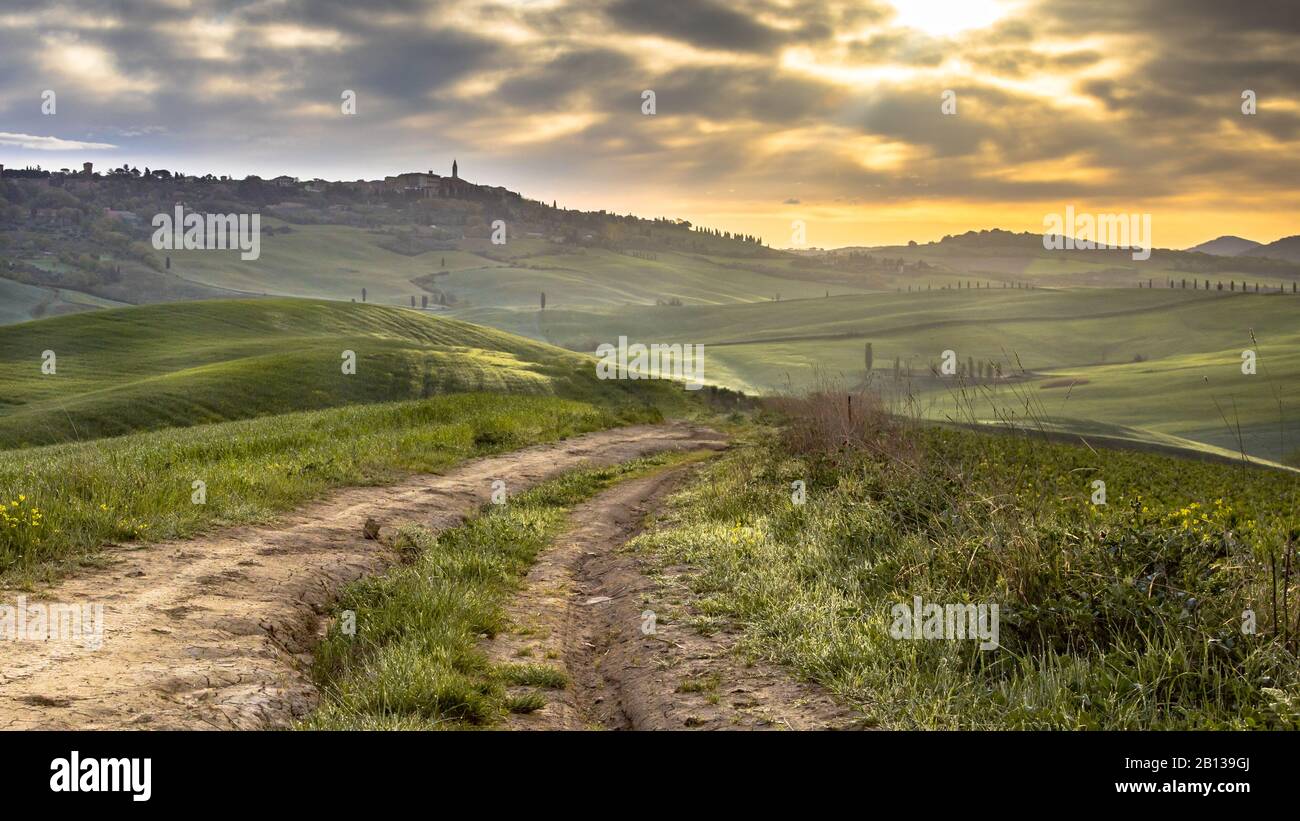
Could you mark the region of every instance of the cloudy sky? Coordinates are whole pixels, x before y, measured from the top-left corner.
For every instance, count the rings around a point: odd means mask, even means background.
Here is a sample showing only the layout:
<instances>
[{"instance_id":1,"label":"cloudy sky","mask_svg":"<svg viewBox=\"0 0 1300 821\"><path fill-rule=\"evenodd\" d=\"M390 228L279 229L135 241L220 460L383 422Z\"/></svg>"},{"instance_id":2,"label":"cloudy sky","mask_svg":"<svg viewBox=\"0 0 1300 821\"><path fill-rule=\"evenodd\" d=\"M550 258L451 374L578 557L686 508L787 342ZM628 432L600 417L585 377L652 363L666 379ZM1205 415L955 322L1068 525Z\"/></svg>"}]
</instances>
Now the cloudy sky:
<instances>
[{"instance_id":1,"label":"cloudy sky","mask_svg":"<svg viewBox=\"0 0 1300 821\"><path fill-rule=\"evenodd\" d=\"M1300 230L1300 2L1285 0L488 0L127 0L92 2L6 0L0 7L0 161L9 166L137 165L200 173L352 179L430 168L445 174L455 156L465 177L570 206L683 218L788 244L792 220L803 220L812 245L882 244L989 227L1041 231L1046 212L1151 212L1155 245L1178 248L1230 232L1267 242ZM356 91L356 116L341 113L343 91ZM1242 114L1242 93L1256 93L1257 114ZM55 114L41 113L45 90L55 91ZM642 114L645 90L655 92L655 114ZM944 91L955 93L956 114L942 112Z\"/></svg>"}]
</instances>

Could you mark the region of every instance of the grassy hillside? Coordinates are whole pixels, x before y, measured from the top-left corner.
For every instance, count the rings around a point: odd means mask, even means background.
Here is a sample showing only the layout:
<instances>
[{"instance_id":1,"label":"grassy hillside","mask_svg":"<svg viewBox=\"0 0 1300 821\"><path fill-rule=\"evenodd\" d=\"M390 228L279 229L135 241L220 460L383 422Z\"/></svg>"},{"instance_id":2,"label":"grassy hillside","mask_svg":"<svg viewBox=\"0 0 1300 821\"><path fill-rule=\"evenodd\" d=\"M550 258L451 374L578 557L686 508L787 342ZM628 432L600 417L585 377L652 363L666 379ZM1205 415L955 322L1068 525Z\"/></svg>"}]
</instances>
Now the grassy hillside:
<instances>
[{"instance_id":1,"label":"grassy hillside","mask_svg":"<svg viewBox=\"0 0 1300 821\"><path fill-rule=\"evenodd\" d=\"M88 311L106 307L114 307L121 304L110 300L70 290L31 285L0 278L0 326L40 318Z\"/></svg>"},{"instance_id":2,"label":"grassy hillside","mask_svg":"<svg viewBox=\"0 0 1300 821\"><path fill-rule=\"evenodd\" d=\"M632 304L650 305L675 300L690 304L728 304L822 296L829 287L840 293L864 289L785 279L742 267L728 268L700 255L664 251L648 259L599 248L572 250L555 247L550 253L517 260L513 266L460 271L435 278L436 287L452 292L466 307L538 308L540 292L546 292L548 310L581 307L615 308Z\"/></svg>"},{"instance_id":3,"label":"grassy hillside","mask_svg":"<svg viewBox=\"0 0 1300 821\"><path fill-rule=\"evenodd\" d=\"M708 380L752 393L802 389L825 373L852 384L865 379L864 346L872 343L876 382L893 379L893 362L912 377L886 387L928 416L986 422L1030 419L1077 431L1101 425L1144 440L1300 461L1300 414L1293 414L1300 361L1288 353L1300 339L1300 298L1290 293L1300 267L1285 261L1157 249L1146 262L1120 250L1047 251L1039 235L1001 231L972 232L918 245L785 253L665 224L628 224L611 217L563 212L533 203L511 216L509 242L496 246L470 222L492 215L468 202L463 222L437 202L393 200L283 210L266 218L261 259L243 262L236 251L176 251L166 274L151 271L124 252L105 259L121 262L123 281L95 293L150 302L175 298L186 288L355 301L395 306L428 296L433 312L448 307L450 316L580 352L617 340L704 343ZM152 415L171 420L234 418L211 386L247 377L252 404L269 412L347 401L424 395L409 384L448 371L430 356L406 357L397 343L375 341L370 353L383 359L360 379L331 387L332 374L317 373L292 402L277 402L263 374L323 367L323 350L277 349L260 361L244 352L184 364L184 374L147 366L138 374L199 385L204 402L186 404L169 385L115 386L116 399L134 404L162 389L168 397ZM31 414L19 426L49 433L18 440L0 424L0 443L59 441L83 423L78 398L23 389L17 395ZM946 349L964 361L997 362L1014 378L995 384L928 379L926 372ZM490 356L471 363L463 356L453 368L473 384L521 390L537 375ZM1266 364L1256 378L1238 379L1239 358L1254 331ZM1227 286L1244 280L1288 293L1244 294ZM1164 287L1167 281L1224 283L1224 291ZM7 312L11 322L31 313L31 293L21 307ZM346 216L362 224L290 224L283 219L326 223ZM28 263L54 264L33 243ZM52 305L51 314L81 307ZM145 262L163 256L145 248Z\"/></svg>"},{"instance_id":4,"label":"grassy hillside","mask_svg":"<svg viewBox=\"0 0 1300 821\"><path fill-rule=\"evenodd\" d=\"M805 388L827 375L852 385L865 379L865 345L872 345L875 384L913 398L915 410L936 418L1036 422L1048 417L1083 431L1096 423L1125 427L1153 441L1166 437L1281 460L1300 447L1300 362L1300 297L1162 289L993 289L866 294L745 304L623 307L598 310L513 311L484 309L456 314L583 351L626 334L632 340L706 344L706 379L753 393ZM953 350L961 361L999 362L1004 380L933 379L928 372L946 350ZM1248 348L1259 352L1257 375L1241 374L1241 353ZM913 377L893 384L893 366L896 358Z\"/></svg>"},{"instance_id":5,"label":"grassy hillside","mask_svg":"<svg viewBox=\"0 0 1300 821\"><path fill-rule=\"evenodd\" d=\"M239 251L172 251L172 272L191 281L245 293L361 301L361 288L367 288L366 301L382 304L408 306L411 295L418 297L426 292L412 282L416 278L436 272L478 268L495 264L492 260L462 251L433 251L408 256L385 248L380 244L392 239L386 235L354 227L335 225L287 225L269 218L263 225L287 232L264 235L258 260L241 260Z\"/></svg>"},{"instance_id":6,"label":"grassy hillside","mask_svg":"<svg viewBox=\"0 0 1300 821\"><path fill-rule=\"evenodd\" d=\"M441 291L452 295L458 307L537 307L540 292L546 292L549 307L612 306L677 299L690 303L720 303L821 296L829 285L786 279L753 270L742 261L669 251L655 252L649 259L598 247L565 246L534 239L517 239L497 247L484 240L466 239L456 243L461 250L436 250L407 256L387 249L391 236L348 226L326 225L285 226L271 219L266 223L289 231L264 236L259 260L242 261L237 251L172 251L173 272L194 282L250 293L349 300L361 298L361 288L367 288L367 301L383 304L409 304L410 297ZM837 292L863 289L835 286Z\"/></svg>"},{"instance_id":7,"label":"grassy hillside","mask_svg":"<svg viewBox=\"0 0 1300 821\"><path fill-rule=\"evenodd\" d=\"M686 576L701 599L691 618L698 629L713 632L728 624L741 632L740 651L784 663L845 698L876 723L893 729L1300 729L1300 620L1295 603L1296 570L1284 557L1299 533L1300 478L1290 473L1045 442L1037 436L997 436L931 427L900 426L868 412L845 418L843 395L828 402L793 403L790 429L757 429L672 501L663 526L634 543L655 565L698 570ZM998 606L998 631L992 648L958 637L897 635L897 605L911 613L915 597L938 607ZM804 482L807 496L797 504L790 488ZM1095 503L1096 481L1105 482L1105 505Z\"/></svg>"},{"instance_id":8,"label":"grassy hillside","mask_svg":"<svg viewBox=\"0 0 1300 821\"><path fill-rule=\"evenodd\" d=\"M935 417L995 420L1051 417L1061 426L1119 425L1144 437L1284 459L1300 449L1300 414L1291 414L1300 362L1286 353L1300 334L1300 302L1291 295L1132 287L1144 278L1284 280L1275 271L1235 273L1228 262L1202 254L1159 252L1146 264L1118 252L1049 252L1034 237L982 235L919 246L868 250L877 258L925 262L931 268L887 273L813 266L795 255L740 258L667 249L633 254L521 238L502 247L464 239L465 250L404 256L381 248L385 235L339 226L294 226L291 233L268 236L262 261L239 264L232 253L177 254L177 268L214 285L351 298L368 281L370 300L405 303L412 293L443 293L455 303L450 315L582 352L625 335L634 341L693 342L707 345L707 379L751 393L804 388L822 371L852 382L863 377L864 344L871 341L878 378L891 378L895 358L916 377L897 390L914 395L922 412ZM998 361L1020 381L1037 382L1028 396L1017 390L954 391L953 383L923 378L944 349L978 361ZM1247 381L1233 378L1253 329L1268 360L1267 372ZM1002 286L1004 281L1046 284L1030 291ZM993 284L991 289L955 288L969 279ZM1151 402L1153 396L1184 398L1178 402ZM539 293L547 294L547 310L538 311Z\"/></svg>"},{"instance_id":9,"label":"grassy hillside","mask_svg":"<svg viewBox=\"0 0 1300 821\"><path fill-rule=\"evenodd\" d=\"M498 452L631 421L649 421L658 417L653 409L610 411L593 404L552 397L487 394L457 394L412 401L354 406L151 432L93 441L0 452L0 585L44 577L65 562L85 559L105 543L184 537L214 526L262 521L336 486L389 482L405 471L436 471L473 456ZM204 503L193 502L195 481L206 483Z\"/></svg>"},{"instance_id":10,"label":"grassy hillside","mask_svg":"<svg viewBox=\"0 0 1300 821\"><path fill-rule=\"evenodd\" d=\"M961 404L974 409L978 418L993 419L1015 417L1027 422L1030 415L1109 422L1204 443L1231 453L1246 453L1294 463L1300 441L1300 354L1295 346L1296 334L1285 336L1282 343L1260 344L1259 372L1252 376L1241 374L1241 350L1253 346L1248 339L1232 347L1171 356L1148 362L1050 370L1021 390L976 389L960 397L955 391L933 392L932 413L962 418ZM1026 398L1035 405L1026 412Z\"/></svg>"},{"instance_id":11,"label":"grassy hillside","mask_svg":"<svg viewBox=\"0 0 1300 821\"><path fill-rule=\"evenodd\" d=\"M1127 316L1176 308L1211 299L1203 292L1128 290L1088 290L1074 291L996 289L988 290L945 290L916 293L855 294L838 292L826 299L821 291L811 298L737 304L623 307L601 311L575 311L549 308L540 318L540 328L549 342L584 350L591 339L609 340L610 334L641 338L667 336L679 341L700 342L716 346L781 341L941 333L946 329L983 326L1000 322L1013 324ZM497 321L490 312L475 313L480 319Z\"/></svg>"},{"instance_id":12,"label":"grassy hillside","mask_svg":"<svg viewBox=\"0 0 1300 821\"><path fill-rule=\"evenodd\" d=\"M352 404L410 399L460 391L483 391L596 399L605 405L657 403L667 408L685 401L681 388L653 382L598 382L591 359L497 331L416 311L361 304L282 299L253 299L185 303L126 308L0 327L0 447L18 447ZM57 369L53 376L41 372L42 352L54 351ZM356 374L342 373L344 350L356 354Z\"/></svg>"}]
</instances>

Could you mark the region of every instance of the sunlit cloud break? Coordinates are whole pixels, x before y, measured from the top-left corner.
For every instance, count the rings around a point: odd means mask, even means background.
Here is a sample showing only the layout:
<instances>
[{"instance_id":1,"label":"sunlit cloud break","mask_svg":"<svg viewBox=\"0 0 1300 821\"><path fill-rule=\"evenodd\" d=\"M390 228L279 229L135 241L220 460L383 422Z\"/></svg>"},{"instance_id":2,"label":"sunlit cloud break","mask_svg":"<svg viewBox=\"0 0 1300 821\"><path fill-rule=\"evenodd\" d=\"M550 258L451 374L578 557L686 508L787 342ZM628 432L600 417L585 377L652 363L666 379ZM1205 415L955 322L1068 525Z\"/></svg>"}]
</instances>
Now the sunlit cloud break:
<instances>
[{"instance_id":1,"label":"sunlit cloud break","mask_svg":"<svg viewBox=\"0 0 1300 821\"><path fill-rule=\"evenodd\" d=\"M542 3L459 0L453 3L380 3L381 14L327 1L309 22L292 19L294 4L238 3L221 16L194 15L182 4L129 4L68 0L57 13L0 16L0 60L6 79L0 98L0 162L12 167L40 164L43 152L107 146L37 135L52 131L119 142L113 163L229 176L286 174L336 180L372 178L460 156L479 177L573 207L672 217L776 240L792 219L805 219L821 247L934 240L975 226L1040 231L1039 216L1060 202L1088 202L1108 213L1158 213L1161 244L1184 246L1203 241L1207 221L1243 237L1289 233L1300 208L1300 78L1294 4L1262 4L1252 13L1231 4L1161 0L731 0L548 0ZM54 121L42 105L43 90L69 95ZM341 115L338 101L346 89L358 93L354 118ZM654 94L655 111L642 111L646 92Z\"/></svg>"},{"instance_id":2,"label":"sunlit cloud break","mask_svg":"<svg viewBox=\"0 0 1300 821\"><path fill-rule=\"evenodd\" d=\"M52 151L98 150L114 149L118 147L112 144L70 140L66 140L51 136L41 136L18 133L0 132L0 145L9 146L33 150Z\"/></svg>"}]
</instances>

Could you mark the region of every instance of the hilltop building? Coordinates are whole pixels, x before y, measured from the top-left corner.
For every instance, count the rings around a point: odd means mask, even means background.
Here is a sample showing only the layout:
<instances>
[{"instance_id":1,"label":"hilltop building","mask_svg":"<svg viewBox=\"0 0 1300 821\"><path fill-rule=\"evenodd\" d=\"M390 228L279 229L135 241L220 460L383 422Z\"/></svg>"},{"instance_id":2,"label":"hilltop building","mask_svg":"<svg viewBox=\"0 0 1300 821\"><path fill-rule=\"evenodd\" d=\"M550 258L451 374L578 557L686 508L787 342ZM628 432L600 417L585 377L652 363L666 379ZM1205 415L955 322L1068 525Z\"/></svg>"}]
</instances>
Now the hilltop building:
<instances>
[{"instance_id":1,"label":"hilltop building","mask_svg":"<svg viewBox=\"0 0 1300 821\"><path fill-rule=\"evenodd\" d=\"M265 180L255 175L246 176L244 182L268 185L288 193L322 194L336 187L372 197L394 196L496 202L503 202L522 199L520 194L502 187L473 184L460 177L458 159L453 159L449 176L444 177L431 170L427 172L409 172L387 176L382 179L335 183L319 178L304 180L286 174ZM41 186L54 185L78 191L93 190L101 179L137 179L143 182L154 181L187 180L183 174L162 169L140 171L125 167L111 169L107 175L95 173L93 162L83 162L80 172L67 169L52 171L30 166L22 169L8 168L0 163L0 177L7 179L22 179ZM219 178L209 175L187 178L192 181L217 183ZM221 183L238 182L223 175Z\"/></svg>"},{"instance_id":2,"label":"hilltop building","mask_svg":"<svg viewBox=\"0 0 1300 821\"><path fill-rule=\"evenodd\" d=\"M399 192L412 196L431 198L472 199L500 195L508 196L512 193L502 188L480 186L467 182L459 177L458 161L453 160L450 177L442 177L431 170L426 173L411 172L385 177L383 184L385 189L390 192Z\"/></svg>"}]
</instances>

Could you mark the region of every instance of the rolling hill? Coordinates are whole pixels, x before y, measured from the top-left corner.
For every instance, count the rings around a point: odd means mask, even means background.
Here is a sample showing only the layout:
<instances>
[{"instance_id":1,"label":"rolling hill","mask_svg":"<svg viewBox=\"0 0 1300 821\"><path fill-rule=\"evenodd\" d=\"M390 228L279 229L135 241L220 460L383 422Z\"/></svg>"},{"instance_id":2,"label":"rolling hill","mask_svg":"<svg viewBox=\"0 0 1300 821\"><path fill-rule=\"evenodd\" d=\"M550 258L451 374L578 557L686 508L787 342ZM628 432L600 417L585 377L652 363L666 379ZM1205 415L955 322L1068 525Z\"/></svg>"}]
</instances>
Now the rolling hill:
<instances>
[{"instance_id":1,"label":"rolling hill","mask_svg":"<svg viewBox=\"0 0 1300 821\"><path fill-rule=\"evenodd\" d=\"M0 277L0 326L29 320L94 310L99 308L114 307L122 305L111 300L71 290L32 285Z\"/></svg>"},{"instance_id":2,"label":"rolling hill","mask_svg":"<svg viewBox=\"0 0 1300 821\"><path fill-rule=\"evenodd\" d=\"M477 391L600 400L601 404L684 403L681 388L653 382L599 382L589 358L495 330L407 309L347 303L285 299L204 301L115 309L0 327L0 447L12 448L355 404L411 399L454 392ZM42 374L43 352L54 351L55 374ZM355 374L342 373L343 353L355 352Z\"/></svg>"},{"instance_id":3,"label":"rolling hill","mask_svg":"<svg viewBox=\"0 0 1300 821\"><path fill-rule=\"evenodd\" d=\"M366 289L366 301L383 304L407 305L411 296L426 293L412 280L433 272L483 268L497 264L493 260L468 252L450 250L408 255L383 247L389 236L359 228L341 225L287 225L276 220L266 220L266 226L280 231L264 237L259 260L242 260L238 251L171 251L173 273L189 281L248 294L362 301L362 288Z\"/></svg>"},{"instance_id":4,"label":"rolling hill","mask_svg":"<svg viewBox=\"0 0 1300 821\"><path fill-rule=\"evenodd\" d=\"M1285 260L1293 262L1300 262L1300 235L1296 235L1277 240L1273 242L1250 249L1242 253L1242 256L1262 257Z\"/></svg>"},{"instance_id":5,"label":"rolling hill","mask_svg":"<svg viewBox=\"0 0 1300 821\"><path fill-rule=\"evenodd\" d=\"M547 370L564 352L588 353L617 340L706 344L706 381L754 394L798 390L829 374L852 385L866 382L865 346L873 345L872 383L908 400L921 415L985 424L1030 417L1056 430L1117 431L1114 437L1278 459L1300 459L1291 413L1300 364L1289 352L1300 339L1300 269L1295 236L1265 245L1226 235L1186 251L1156 248L1146 261L1123 249L1048 250L1040 233L972 230L929 243L792 252L682 221L574 211L519 198L450 198L297 190L289 202L260 184L181 183L126 182L149 206L182 190L199 206L266 210L260 259L242 260L238 251L154 251L119 224L112 248L97 236L29 224L11 244L10 256L33 285L0 282L18 307L0 311L0 323L114 304L56 287L110 267L121 279L96 285L98 296L153 303L202 295L265 297L272 305L240 308L250 327L177 305L176 313L142 314L140 322L171 330L130 348L130 324L108 311L103 328L88 319L64 325L37 323L43 336L60 327L86 330L42 345L31 328L0 334L1 376L15 375L13 394L0 397L0 445L85 436L477 388L508 392L585 391L592 386ZM928 373L944 350L953 350L967 366L997 362L1004 377L959 388ZM312 309L330 317L327 327L303 314L276 328L262 322L288 306L283 297L333 300ZM58 380L33 379L33 357L56 349L61 361ZM1259 347L1262 369L1255 379L1236 379L1243 349ZM366 367L341 382L336 359L350 347ZM498 215L510 224L505 244L492 242L486 226ZM105 334L119 352L96 351L87 340ZM428 301L428 312L394 309Z\"/></svg>"},{"instance_id":6,"label":"rolling hill","mask_svg":"<svg viewBox=\"0 0 1300 821\"><path fill-rule=\"evenodd\" d=\"M1231 235L1225 235L1186 249L1190 252L1197 252L1220 256L1235 256L1261 247L1262 243Z\"/></svg>"},{"instance_id":7,"label":"rolling hill","mask_svg":"<svg viewBox=\"0 0 1300 821\"><path fill-rule=\"evenodd\" d=\"M583 310L474 309L453 314L585 352L625 334L633 340L705 344L705 380L751 393L799 391L828 376L851 386L865 381L865 344L873 345L873 384L912 402L912 410L932 418L1017 424L1094 433L1103 425L1117 438L1223 453L1245 452L1277 461L1291 455L1300 445L1300 426L1287 409L1300 400L1300 296L1178 289L992 289L851 295L730 305L640 306ZM1005 379L938 379L929 374L945 350L953 350L961 361L998 362ZM1259 351L1258 374L1241 374L1241 354L1246 348ZM897 359L905 377L895 383L892 369Z\"/></svg>"}]
</instances>

